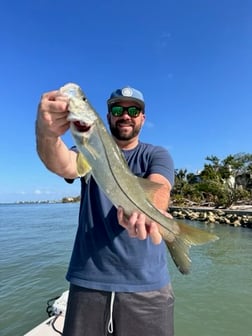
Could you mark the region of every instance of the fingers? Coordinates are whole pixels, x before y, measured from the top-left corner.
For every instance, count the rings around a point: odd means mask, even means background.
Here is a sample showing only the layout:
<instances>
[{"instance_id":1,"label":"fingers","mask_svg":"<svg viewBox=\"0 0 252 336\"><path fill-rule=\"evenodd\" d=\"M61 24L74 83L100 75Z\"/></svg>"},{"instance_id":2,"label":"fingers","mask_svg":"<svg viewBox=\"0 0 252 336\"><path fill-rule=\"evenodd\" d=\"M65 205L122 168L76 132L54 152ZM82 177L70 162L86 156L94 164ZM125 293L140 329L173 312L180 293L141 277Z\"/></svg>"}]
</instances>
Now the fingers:
<instances>
[{"instance_id":1,"label":"fingers","mask_svg":"<svg viewBox=\"0 0 252 336\"><path fill-rule=\"evenodd\" d=\"M160 244L162 240L162 237L159 231L157 223L153 222L147 224L147 220L145 215L143 213L133 212L129 218L126 218L122 207L119 207L118 210L117 215L119 224L125 228L131 238L137 238L141 240L142 240L146 239L149 235L154 244Z\"/></svg>"},{"instance_id":2,"label":"fingers","mask_svg":"<svg viewBox=\"0 0 252 336\"><path fill-rule=\"evenodd\" d=\"M119 224L125 228L127 230L130 237L137 237L137 235L136 226L133 224L136 222L137 218L137 213L133 213L130 218L127 218L125 215L122 207L118 207L117 215Z\"/></svg>"},{"instance_id":3,"label":"fingers","mask_svg":"<svg viewBox=\"0 0 252 336\"><path fill-rule=\"evenodd\" d=\"M51 113L57 113L55 114L63 113L67 113L68 100L67 97L64 96L58 93L60 92L57 91L52 91L42 95L40 103L40 109L43 111L48 111Z\"/></svg>"},{"instance_id":4,"label":"fingers","mask_svg":"<svg viewBox=\"0 0 252 336\"><path fill-rule=\"evenodd\" d=\"M148 234L146 226L146 217L145 215L141 213L133 212L128 221L127 229L130 236L131 237L135 237L141 240L142 240L146 239Z\"/></svg>"},{"instance_id":5,"label":"fingers","mask_svg":"<svg viewBox=\"0 0 252 336\"><path fill-rule=\"evenodd\" d=\"M164 210L160 209L158 209L162 214L168 218L172 219L173 218L171 214Z\"/></svg>"},{"instance_id":6,"label":"fingers","mask_svg":"<svg viewBox=\"0 0 252 336\"><path fill-rule=\"evenodd\" d=\"M44 94L43 95L39 104L38 109L37 124L38 128L43 129L43 133L45 133L49 136L53 136L57 137L63 135L69 127L69 123L67 119L68 113L68 101L67 97L60 95L58 91L52 91Z\"/></svg>"},{"instance_id":7,"label":"fingers","mask_svg":"<svg viewBox=\"0 0 252 336\"><path fill-rule=\"evenodd\" d=\"M123 208L119 206L117 212L117 217L119 224L125 228L127 224L127 221L125 217L124 218L124 213Z\"/></svg>"},{"instance_id":8,"label":"fingers","mask_svg":"<svg viewBox=\"0 0 252 336\"><path fill-rule=\"evenodd\" d=\"M161 243L162 239L162 237L159 231L159 229L157 223L153 222L151 222L149 228L149 234L153 243L154 244L156 245Z\"/></svg>"},{"instance_id":9,"label":"fingers","mask_svg":"<svg viewBox=\"0 0 252 336\"><path fill-rule=\"evenodd\" d=\"M134 211L128 219L124 214L123 209L124 208L120 207L118 209L117 215L119 224L125 228L128 232L129 236L133 238L146 239L147 237L147 233L145 225L145 215L135 212Z\"/></svg>"}]
</instances>

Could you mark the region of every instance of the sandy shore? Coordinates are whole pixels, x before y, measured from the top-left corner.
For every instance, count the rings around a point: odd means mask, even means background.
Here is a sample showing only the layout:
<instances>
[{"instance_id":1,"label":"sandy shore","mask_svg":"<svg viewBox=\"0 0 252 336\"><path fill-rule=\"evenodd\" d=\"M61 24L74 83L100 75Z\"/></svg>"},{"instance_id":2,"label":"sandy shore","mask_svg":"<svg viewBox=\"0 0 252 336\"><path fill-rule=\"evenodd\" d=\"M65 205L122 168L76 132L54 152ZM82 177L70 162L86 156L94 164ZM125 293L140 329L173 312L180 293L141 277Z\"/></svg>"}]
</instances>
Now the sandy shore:
<instances>
[{"instance_id":1,"label":"sandy shore","mask_svg":"<svg viewBox=\"0 0 252 336\"><path fill-rule=\"evenodd\" d=\"M228 209L226 210L241 210L252 211L252 205L235 205L233 206L232 206Z\"/></svg>"}]
</instances>

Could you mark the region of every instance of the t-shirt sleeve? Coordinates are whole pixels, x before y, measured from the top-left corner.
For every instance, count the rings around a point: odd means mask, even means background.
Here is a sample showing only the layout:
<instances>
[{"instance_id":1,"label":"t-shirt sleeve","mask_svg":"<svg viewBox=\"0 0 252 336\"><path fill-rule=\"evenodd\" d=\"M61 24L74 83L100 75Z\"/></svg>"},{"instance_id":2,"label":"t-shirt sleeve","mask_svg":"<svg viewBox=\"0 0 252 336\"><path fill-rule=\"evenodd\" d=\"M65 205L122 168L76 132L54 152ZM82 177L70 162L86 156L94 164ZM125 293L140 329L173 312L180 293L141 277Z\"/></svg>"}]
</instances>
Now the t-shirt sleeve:
<instances>
[{"instance_id":1,"label":"t-shirt sleeve","mask_svg":"<svg viewBox=\"0 0 252 336\"><path fill-rule=\"evenodd\" d=\"M72 184L75 180L76 179L72 179L64 178L64 179L67 183ZM77 153L78 153L78 150L76 146L73 146L69 149L71 150Z\"/></svg>"},{"instance_id":2,"label":"t-shirt sleeve","mask_svg":"<svg viewBox=\"0 0 252 336\"><path fill-rule=\"evenodd\" d=\"M151 153L148 169L148 175L155 173L164 176L170 183L172 187L174 184L174 165L173 160L170 154L167 150L162 147L158 146L154 147Z\"/></svg>"}]
</instances>

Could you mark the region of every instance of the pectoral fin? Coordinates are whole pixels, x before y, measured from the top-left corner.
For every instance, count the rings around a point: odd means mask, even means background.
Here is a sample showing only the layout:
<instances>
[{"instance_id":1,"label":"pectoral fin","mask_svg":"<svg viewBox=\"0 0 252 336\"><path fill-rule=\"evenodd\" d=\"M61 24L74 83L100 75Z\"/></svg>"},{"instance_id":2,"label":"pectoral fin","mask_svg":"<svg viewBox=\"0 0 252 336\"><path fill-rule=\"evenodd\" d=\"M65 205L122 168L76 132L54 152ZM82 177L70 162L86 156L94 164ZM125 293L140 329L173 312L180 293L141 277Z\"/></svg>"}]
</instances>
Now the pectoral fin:
<instances>
[{"instance_id":1,"label":"pectoral fin","mask_svg":"<svg viewBox=\"0 0 252 336\"><path fill-rule=\"evenodd\" d=\"M77 155L77 170L79 177L82 177L88 175L91 171L92 170L91 166L90 166L85 158L82 153L79 152Z\"/></svg>"}]
</instances>

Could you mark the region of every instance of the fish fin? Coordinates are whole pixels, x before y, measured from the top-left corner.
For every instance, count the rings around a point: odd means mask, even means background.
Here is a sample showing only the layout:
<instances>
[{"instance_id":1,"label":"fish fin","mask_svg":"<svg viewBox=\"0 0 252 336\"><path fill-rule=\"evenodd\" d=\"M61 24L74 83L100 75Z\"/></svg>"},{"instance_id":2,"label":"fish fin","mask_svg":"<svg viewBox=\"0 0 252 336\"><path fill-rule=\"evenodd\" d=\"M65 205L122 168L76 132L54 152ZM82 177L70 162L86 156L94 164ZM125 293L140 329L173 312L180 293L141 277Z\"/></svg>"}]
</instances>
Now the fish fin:
<instances>
[{"instance_id":1,"label":"fish fin","mask_svg":"<svg viewBox=\"0 0 252 336\"><path fill-rule=\"evenodd\" d=\"M215 241L219 239L219 237L205 230L200 229L182 222L178 221L177 222L180 232L179 234L182 239L187 242L188 245L201 245L206 243Z\"/></svg>"},{"instance_id":2,"label":"fish fin","mask_svg":"<svg viewBox=\"0 0 252 336\"><path fill-rule=\"evenodd\" d=\"M151 203L153 203L153 201L155 194L159 189L163 187L163 184L162 184L155 182L152 181L146 178L138 177L137 178L140 185L144 191L146 196Z\"/></svg>"},{"instance_id":3,"label":"fish fin","mask_svg":"<svg viewBox=\"0 0 252 336\"><path fill-rule=\"evenodd\" d=\"M174 262L178 269L182 274L187 274L190 272L191 264L191 260L189 257L189 253L190 245L189 245L179 237L175 237L174 241L171 242L164 239L166 245Z\"/></svg>"},{"instance_id":4,"label":"fish fin","mask_svg":"<svg viewBox=\"0 0 252 336\"><path fill-rule=\"evenodd\" d=\"M90 173L92 169L90 165L88 163L83 154L79 152L77 155L77 161L76 159L77 165L77 172L80 178L81 177L86 176Z\"/></svg>"},{"instance_id":5,"label":"fish fin","mask_svg":"<svg viewBox=\"0 0 252 336\"><path fill-rule=\"evenodd\" d=\"M178 221L176 221L179 229L177 234L175 235L170 232L163 227L161 227L160 233L161 233L164 241L169 250L171 256L175 264L179 270L183 274L188 274L190 270L191 263L191 259L189 257L189 250L192 245L199 245L220 239L216 235Z\"/></svg>"}]
</instances>

